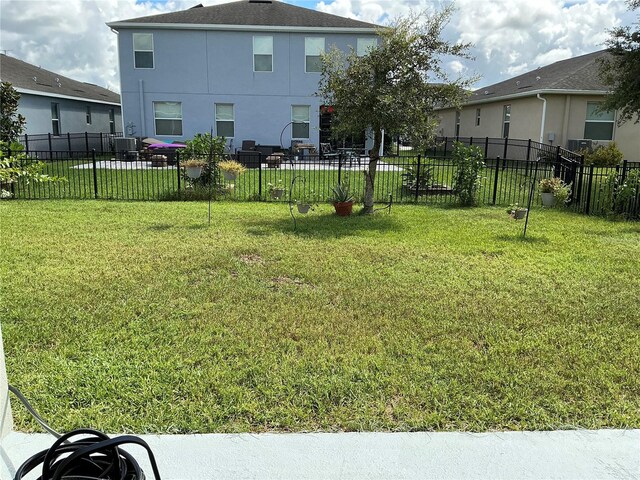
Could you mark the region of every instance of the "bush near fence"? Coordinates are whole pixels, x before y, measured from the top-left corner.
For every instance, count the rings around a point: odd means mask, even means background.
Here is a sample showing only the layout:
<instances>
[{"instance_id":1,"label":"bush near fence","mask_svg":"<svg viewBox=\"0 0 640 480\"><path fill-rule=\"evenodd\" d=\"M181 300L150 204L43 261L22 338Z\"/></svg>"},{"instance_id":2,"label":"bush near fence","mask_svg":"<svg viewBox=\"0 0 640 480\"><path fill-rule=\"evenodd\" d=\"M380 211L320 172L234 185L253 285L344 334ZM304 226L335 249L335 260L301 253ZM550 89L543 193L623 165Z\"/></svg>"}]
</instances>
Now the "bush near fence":
<instances>
[{"instance_id":1,"label":"bush near fence","mask_svg":"<svg viewBox=\"0 0 640 480\"><path fill-rule=\"evenodd\" d=\"M361 200L364 193L364 172L368 164L368 158L344 155L328 158L316 155L299 156L284 155L278 168L268 164L265 156L258 152L250 158L246 157L248 171L235 180L225 182L210 191L195 191L179 166L179 155L166 166L153 166L151 161L122 159L110 153L101 154L95 151L72 151L58 152L29 150L28 156L44 160L47 165L46 173L67 178L68 182L56 185L18 184L13 186L15 197L35 199L58 198L144 200L170 200L208 198L210 194L217 200L256 201L289 201L289 192L280 200L270 199L267 185L281 180L288 187L293 178L297 178L291 198L298 198L305 192L313 191L321 199L330 200L332 187L339 183L349 184L357 200ZM615 167L597 167L585 165L582 155L561 148L528 140L478 138L438 138L433 147L422 155L404 154L383 157L378 165L375 186L375 201L386 203L391 195L393 202L446 205L459 202L452 192L455 167L451 155L455 141L478 146L484 153L486 165L478 194L478 203L482 205L504 205L527 202L534 178L559 177L573 186L568 208L580 213L596 215L610 215L613 193L608 186L613 175L620 184L633 172L640 171L640 163L626 161ZM630 219L640 219L640 190L616 212ZM410 188L406 180L409 172L422 178L428 177L430 188ZM539 195L534 195L534 204L541 205Z\"/></svg>"}]
</instances>

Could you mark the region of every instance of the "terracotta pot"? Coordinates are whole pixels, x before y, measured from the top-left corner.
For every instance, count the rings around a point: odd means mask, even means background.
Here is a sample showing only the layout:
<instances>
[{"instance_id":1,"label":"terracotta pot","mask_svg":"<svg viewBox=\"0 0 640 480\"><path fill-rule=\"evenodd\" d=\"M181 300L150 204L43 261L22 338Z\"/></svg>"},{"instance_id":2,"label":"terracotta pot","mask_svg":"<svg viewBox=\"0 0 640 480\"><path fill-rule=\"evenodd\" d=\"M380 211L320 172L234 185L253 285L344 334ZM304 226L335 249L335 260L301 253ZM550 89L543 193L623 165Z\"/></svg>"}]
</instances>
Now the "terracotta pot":
<instances>
[{"instance_id":1,"label":"terracotta pot","mask_svg":"<svg viewBox=\"0 0 640 480\"><path fill-rule=\"evenodd\" d=\"M340 216L347 216L351 215L353 206L353 202L337 202L333 204L337 215Z\"/></svg>"}]
</instances>

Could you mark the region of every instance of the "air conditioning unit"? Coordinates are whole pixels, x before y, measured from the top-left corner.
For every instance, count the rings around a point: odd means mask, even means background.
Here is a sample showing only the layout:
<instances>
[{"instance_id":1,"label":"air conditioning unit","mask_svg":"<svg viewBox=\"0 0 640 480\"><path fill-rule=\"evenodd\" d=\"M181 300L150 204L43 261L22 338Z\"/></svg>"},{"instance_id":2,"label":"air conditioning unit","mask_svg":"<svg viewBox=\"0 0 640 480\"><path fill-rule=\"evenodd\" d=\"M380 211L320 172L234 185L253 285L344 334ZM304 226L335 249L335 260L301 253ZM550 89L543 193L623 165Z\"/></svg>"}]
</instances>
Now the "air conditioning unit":
<instances>
[{"instance_id":1,"label":"air conditioning unit","mask_svg":"<svg viewBox=\"0 0 640 480\"><path fill-rule=\"evenodd\" d=\"M119 153L124 151L129 152L137 150L137 144L135 138L116 138L114 143L116 152Z\"/></svg>"},{"instance_id":2,"label":"air conditioning unit","mask_svg":"<svg viewBox=\"0 0 640 480\"><path fill-rule=\"evenodd\" d=\"M576 152L583 150L587 150L591 151L593 146L591 139L569 139L567 148L571 151Z\"/></svg>"}]
</instances>

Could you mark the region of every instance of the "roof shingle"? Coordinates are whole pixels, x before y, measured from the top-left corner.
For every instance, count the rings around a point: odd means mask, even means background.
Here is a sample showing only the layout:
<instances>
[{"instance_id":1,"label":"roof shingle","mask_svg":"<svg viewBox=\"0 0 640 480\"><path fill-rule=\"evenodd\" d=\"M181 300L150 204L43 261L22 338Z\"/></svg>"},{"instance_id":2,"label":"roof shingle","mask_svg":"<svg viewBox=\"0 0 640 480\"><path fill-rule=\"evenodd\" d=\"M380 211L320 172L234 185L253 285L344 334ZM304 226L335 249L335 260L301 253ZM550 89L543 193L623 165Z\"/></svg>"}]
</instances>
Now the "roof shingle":
<instances>
[{"instance_id":1,"label":"roof shingle","mask_svg":"<svg viewBox=\"0 0 640 480\"><path fill-rule=\"evenodd\" d=\"M61 95L103 102L120 104L120 95L97 85L77 81L4 54L0 54L0 81L11 83L14 88L19 88L57 95Z\"/></svg>"},{"instance_id":2,"label":"roof shingle","mask_svg":"<svg viewBox=\"0 0 640 480\"><path fill-rule=\"evenodd\" d=\"M338 28L362 28L377 29L377 25L321 12L288 4L281 1L256 1L242 0L229 3L205 7L200 6L177 12L149 16L108 23L108 25L127 23L172 24L217 25L267 26Z\"/></svg>"}]
</instances>

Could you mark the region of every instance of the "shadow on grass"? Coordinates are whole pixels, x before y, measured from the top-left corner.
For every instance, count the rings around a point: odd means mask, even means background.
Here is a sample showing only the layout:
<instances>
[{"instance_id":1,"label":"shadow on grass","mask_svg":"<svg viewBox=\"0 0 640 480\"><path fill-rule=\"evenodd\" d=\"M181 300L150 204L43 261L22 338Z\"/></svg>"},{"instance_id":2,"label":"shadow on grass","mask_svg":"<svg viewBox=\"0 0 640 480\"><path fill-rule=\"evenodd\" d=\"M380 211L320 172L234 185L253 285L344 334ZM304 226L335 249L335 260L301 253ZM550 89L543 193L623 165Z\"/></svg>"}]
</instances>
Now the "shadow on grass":
<instances>
[{"instance_id":1,"label":"shadow on grass","mask_svg":"<svg viewBox=\"0 0 640 480\"><path fill-rule=\"evenodd\" d=\"M527 235L527 237L522 237L522 232L518 232L517 234L506 234L498 235L495 237L497 240L509 242L531 244L548 244L550 240L546 237L541 237L533 235Z\"/></svg>"},{"instance_id":2,"label":"shadow on grass","mask_svg":"<svg viewBox=\"0 0 640 480\"><path fill-rule=\"evenodd\" d=\"M165 231L170 229L173 228L173 225L167 224L156 224L148 227L149 230L154 231Z\"/></svg>"},{"instance_id":3,"label":"shadow on grass","mask_svg":"<svg viewBox=\"0 0 640 480\"><path fill-rule=\"evenodd\" d=\"M286 233L316 238L337 238L358 235L365 232L375 232L382 233L390 231L399 231L403 229L402 223L387 213L378 212L373 215L360 215L356 212L348 217L340 217L330 212L314 213L306 215L296 215L297 227L294 232L294 223L287 211L287 215L277 219L253 220L246 222L248 235L263 236Z\"/></svg>"}]
</instances>

